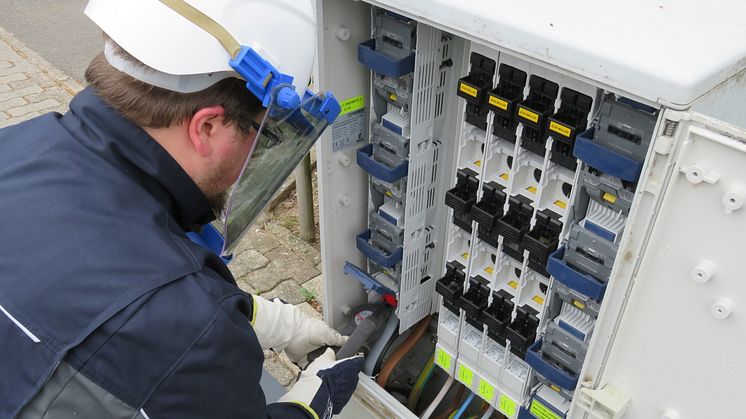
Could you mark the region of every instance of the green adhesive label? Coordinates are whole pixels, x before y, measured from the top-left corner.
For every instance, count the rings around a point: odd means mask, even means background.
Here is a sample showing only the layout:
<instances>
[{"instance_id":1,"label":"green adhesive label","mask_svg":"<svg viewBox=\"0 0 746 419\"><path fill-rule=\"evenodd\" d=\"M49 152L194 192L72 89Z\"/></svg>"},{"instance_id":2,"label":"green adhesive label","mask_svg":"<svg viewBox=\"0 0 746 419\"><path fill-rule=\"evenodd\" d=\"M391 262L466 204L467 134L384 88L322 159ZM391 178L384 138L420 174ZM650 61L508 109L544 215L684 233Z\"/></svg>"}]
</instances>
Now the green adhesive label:
<instances>
[{"instance_id":1,"label":"green adhesive label","mask_svg":"<svg viewBox=\"0 0 746 419\"><path fill-rule=\"evenodd\" d=\"M498 406L498 410L509 417L514 417L517 412L517 403L509 397L502 393L499 398Z\"/></svg>"},{"instance_id":2,"label":"green adhesive label","mask_svg":"<svg viewBox=\"0 0 746 419\"><path fill-rule=\"evenodd\" d=\"M534 415L537 419L561 419L562 417L544 405L538 400L534 399L531 404L530 409L530 413Z\"/></svg>"},{"instance_id":3,"label":"green adhesive label","mask_svg":"<svg viewBox=\"0 0 746 419\"><path fill-rule=\"evenodd\" d=\"M450 372L451 368L452 359L451 355L447 353L444 349L438 348L436 354L435 363L445 370Z\"/></svg>"},{"instance_id":4,"label":"green adhesive label","mask_svg":"<svg viewBox=\"0 0 746 419\"><path fill-rule=\"evenodd\" d=\"M344 115L348 113L363 109L365 105L365 99L363 95L359 95L361 96L354 97L341 102L341 111L340 115Z\"/></svg>"}]
</instances>

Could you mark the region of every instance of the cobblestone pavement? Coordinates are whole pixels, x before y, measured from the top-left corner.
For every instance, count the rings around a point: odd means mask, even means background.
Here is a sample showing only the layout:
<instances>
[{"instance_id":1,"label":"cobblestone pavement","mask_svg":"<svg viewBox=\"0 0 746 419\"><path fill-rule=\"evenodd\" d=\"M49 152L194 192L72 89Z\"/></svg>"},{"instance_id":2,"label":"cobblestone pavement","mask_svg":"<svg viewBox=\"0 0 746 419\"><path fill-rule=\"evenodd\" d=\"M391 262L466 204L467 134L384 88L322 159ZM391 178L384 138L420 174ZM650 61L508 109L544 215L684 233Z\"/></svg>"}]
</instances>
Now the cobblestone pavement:
<instances>
[{"instance_id":1,"label":"cobblestone pavement","mask_svg":"<svg viewBox=\"0 0 746 419\"><path fill-rule=\"evenodd\" d=\"M229 266L242 290L269 298L278 297L289 303L295 304L310 315L321 319L321 314L308 302L316 297L320 300L322 283L319 252L269 217L263 216L242 241L234 254L234 261ZM25 46L10 33L0 27L0 128L32 118L48 112L66 112L70 100L84 85L68 76ZM265 368L284 386L292 385L300 370L285 357L266 350Z\"/></svg>"}]
</instances>

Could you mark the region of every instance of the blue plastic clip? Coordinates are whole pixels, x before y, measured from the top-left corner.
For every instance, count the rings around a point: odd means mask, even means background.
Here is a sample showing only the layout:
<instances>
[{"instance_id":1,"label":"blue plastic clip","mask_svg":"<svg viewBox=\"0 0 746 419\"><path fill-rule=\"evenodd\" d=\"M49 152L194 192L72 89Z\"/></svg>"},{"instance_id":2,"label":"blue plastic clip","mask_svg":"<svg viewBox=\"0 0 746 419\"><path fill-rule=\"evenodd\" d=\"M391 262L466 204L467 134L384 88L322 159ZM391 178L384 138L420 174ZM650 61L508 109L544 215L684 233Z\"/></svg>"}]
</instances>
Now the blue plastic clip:
<instances>
[{"instance_id":1,"label":"blue plastic clip","mask_svg":"<svg viewBox=\"0 0 746 419\"><path fill-rule=\"evenodd\" d=\"M186 233L187 236L191 241L200 246L211 251L217 255L220 255L224 246L224 239L219 231L210 224L202 225L201 231L199 233L191 231ZM233 254L225 256L221 256L221 258L226 265L232 260Z\"/></svg>"},{"instance_id":2,"label":"blue plastic clip","mask_svg":"<svg viewBox=\"0 0 746 419\"><path fill-rule=\"evenodd\" d=\"M415 57L414 52L407 56L399 60L395 59L376 51L376 39L371 39L358 44L358 59L363 65L380 74L391 77L400 77L414 71Z\"/></svg>"},{"instance_id":3,"label":"blue plastic clip","mask_svg":"<svg viewBox=\"0 0 746 419\"><path fill-rule=\"evenodd\" d=\"M361 283L366 290L371 290L381 295L389 295L394 296L396 295L394 291L383 285L373 277L350 262L345 262L344 271L345 274L350 275Z\"/></svg>"},{"instance_id":4,"label":"blue plastic clip","mask_svg":"<svg viewBox=\"0 0 746 419\"><path fill-rule=\"evenodd\" d=\"M374 248L369 242L371 235L371 230L368 229L361 233L356 237L357 244L357 248L369 259L376 264L385 268L391 268L401 261L403 256L403 250L401 246L395 251L389 255L386 255L382 250Z\"/></svg>"},{"instance_id":5,"label":"blue plastic clip","mask_svg":"<svg viewBox=\"0 0 746 419\"><path fill-rule=\"evenodd\" d=\"M323 100L320 97L309 90L306 90L303 101L303 106L306 111L319 120L326 119L329 125L334 122L341 112L341 106L335 96L330 92L325 92Z\"/></svg>"},{"instance_id":6,"label":"blue plastic clip","mask_svg":"<svg viewBox=\"0 0 746 419\"><path fill-rule=\"evenodd\" d=\"M612 176L631 182L637 182L641 173L643 162L631 159L612 150L602 146L594 140L594 136L595 128L591 128L576 136L575 144L573 152L574 156L592 167Z\"/></svg>"},{"instance_id":7,"label":"blue plastic clip","mask_svg":"<svg viewBox=\"0 0 746 419\"><path fill-rule=\"evenodd\" d=\"M551 382L562 388L571 391L575 389L578 380L578 376L557 368L544 360L539 352L543 342L541 339L529 346L527 353L526 354L526 361L532 368L533 366L535 372L541 375Z\"/></svg>"},{"instance_id":8,"label":"blue plastic clip","mask_svg":"<svg viewBox=\"0 0 746 419\"><path fill-rule=\"evenodd\" d=\"M605 293L606 285L591 276L577 271L571 267L563 260L565 251L565 247L561 247L549 255L547 266L547 272L551 274L556 280L572 289L581 293L595 300L600 301Z\"/></svg>"},{"instance_id":9,"label":"blue plastic clip","mask_svg":"<svg viewBox=\"0 0 746 419\"><path fill-rule=\"evenodd\" d=\"M229 61L231 67L246 80L248 90L252 92L262 103L265 108L270 104L273 88L280 84L292 84L293 77L280 72L250 47L246 46L242 46L237 56Z\"/></svg>"},{"instance_id":10,"label":"blue plastic clip","mask_svg":"<svg viewBox=\"0 0 746 419\"><path fill-rule=\"evenodd\" d=\"M372 156L373 150L373 144L369 144L357 150L357 163L361 168L372 176L383 181L390 183L396 182L406 176L408 172L408 162L406 160L396 167L392 168L381 162L376 161Z\"/></svg>"}]
</instances>

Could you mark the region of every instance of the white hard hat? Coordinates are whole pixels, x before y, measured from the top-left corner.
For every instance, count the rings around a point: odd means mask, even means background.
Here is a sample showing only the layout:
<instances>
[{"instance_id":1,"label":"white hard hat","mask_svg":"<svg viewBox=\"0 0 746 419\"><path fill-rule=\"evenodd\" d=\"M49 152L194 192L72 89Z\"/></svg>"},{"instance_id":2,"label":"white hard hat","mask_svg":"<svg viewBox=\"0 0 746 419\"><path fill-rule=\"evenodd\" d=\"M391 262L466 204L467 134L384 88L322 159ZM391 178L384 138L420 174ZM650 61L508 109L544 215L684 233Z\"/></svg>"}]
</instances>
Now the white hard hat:
<instances>
[{"instance_id":1,"label":"white hard hat","mask_svg":"<svg viewBox=\"0 0 746 419\"><path fill-rule=\"evenodd\" d=\"M147 72L127 71L117 65L112 65L143 81L158 85L154 80L167 80L160 86L179 91L193 91L202 89L228 76L237 76L229 62L231 56L215 36L175 11L160 0L90 0L84 11L109 37L131 55L155 71ZM280 72L292 77L297 92L301 97L311 77L316 47L316 21L313 0L185 0L184 2L206 15L223 28L241 45L250 47ZM168 82L169 78L176 80L175 84ZM107 58L112 61L111 55L107 52Z\"/></svg>"}]
</instances>

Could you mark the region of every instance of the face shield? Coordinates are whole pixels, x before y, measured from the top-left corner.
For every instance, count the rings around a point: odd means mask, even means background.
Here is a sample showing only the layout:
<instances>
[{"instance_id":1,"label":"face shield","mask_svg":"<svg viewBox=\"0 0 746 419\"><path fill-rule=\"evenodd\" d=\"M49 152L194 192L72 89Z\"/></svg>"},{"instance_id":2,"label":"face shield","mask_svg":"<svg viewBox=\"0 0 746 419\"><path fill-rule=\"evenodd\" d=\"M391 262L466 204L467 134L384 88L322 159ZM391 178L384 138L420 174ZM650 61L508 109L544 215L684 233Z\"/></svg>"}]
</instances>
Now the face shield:
<instances>
[{"instance_id":1,"label":"face shield","mask_svg":"<svg viewBox=\"0 0 746 419\"><path fill-rule=\"evenodd\" d=\"M282 73L269 61L263 57L261 45L246 46L241 44L221 25L210 17L183 0L158 0L163 4L214 37L230 56L229 65L246 83L247 89L258 98L267 110L237 182L233 185L223 214L224 242L221 257L229 254L260 212L268 203L300 161L307 153L328 125L332 123L340 113L340 105L331 93L314 94L307 90L301 99L290 75Z\"/></svg>"},{"instance_id":2,"label":"face shield","mask_svg":"<svg viewBox=\"0 0 746 419\"><path fill-rule=\"evenodd\" d=\"M298 97L291 85L285 84L274 88L265 116L239 178L231 190L224 213L224 236L225 242L222 255L229 254L256 218L327 127L339 113L339 104L331 94L313 94L307 91L302 100L298 101Z\"/></svg>"}]
</instances>

